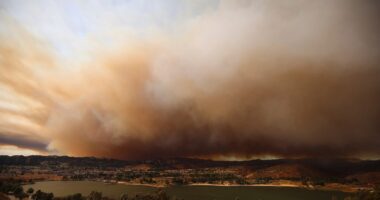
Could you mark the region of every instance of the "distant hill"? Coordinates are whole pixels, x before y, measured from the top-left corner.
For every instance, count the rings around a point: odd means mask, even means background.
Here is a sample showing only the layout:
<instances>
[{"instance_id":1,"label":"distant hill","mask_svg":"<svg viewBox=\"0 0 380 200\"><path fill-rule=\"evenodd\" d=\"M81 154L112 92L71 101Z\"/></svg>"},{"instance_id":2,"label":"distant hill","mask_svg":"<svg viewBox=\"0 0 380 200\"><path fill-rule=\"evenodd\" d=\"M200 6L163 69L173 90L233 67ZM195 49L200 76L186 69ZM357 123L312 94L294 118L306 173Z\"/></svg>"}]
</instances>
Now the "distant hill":
<instances>
[{"instance_id":1,"label":"distant hill","mask_svg":"<svg viewBox=\"0 0 380 200\"><path fill-rule=\"evenodd\" d=\"M380 160L372 161L333 159L288 159L266 160L232 161L216 161L199 159L185 158L176 158L149 160L134 161L89 157L48 156L0 156L0 166L9 165L35 166L40 165L60 165L92 167L127 167L138 170L141 169L147 170L152 169L158 170L163 169L191 169L214 168L237 168L244 169L244 173L247 177L260 178L266 177L279 178L296 178L309 177L313 178L334 177L349 177L359 179L371 180L379 176L380 172Z\"/></svg>"},{"instance_id":2,"label":"distant hill","mask_svg":"<svg viewBox=\"0 0 380 200\"><path fill-rule=\"evenodd\" d=\"M64 163L73 166L87 166L108 167L122 167L131 163L131 162L127 161L112 159L101 158L89 157L80 157L58 156L39 156L0 156L0 165L19 165L28 166L47 165L62 164Z\"/></svg>"},{"instance_id":3,"label":"distant hill","mask_svg":"<svg viewBox=\"0 0 380 200\"><path fill-rule=\"evenodd\" d=\"M299 164L278 164L280 165L276 165L269 167L253 171L251 174L247 175L248 178L261 178L270 177L274 179L288 179L304 177L317 178L322 178L327 176L326 174L321 171L312 168Z\"/></svg>"}]
</instances>

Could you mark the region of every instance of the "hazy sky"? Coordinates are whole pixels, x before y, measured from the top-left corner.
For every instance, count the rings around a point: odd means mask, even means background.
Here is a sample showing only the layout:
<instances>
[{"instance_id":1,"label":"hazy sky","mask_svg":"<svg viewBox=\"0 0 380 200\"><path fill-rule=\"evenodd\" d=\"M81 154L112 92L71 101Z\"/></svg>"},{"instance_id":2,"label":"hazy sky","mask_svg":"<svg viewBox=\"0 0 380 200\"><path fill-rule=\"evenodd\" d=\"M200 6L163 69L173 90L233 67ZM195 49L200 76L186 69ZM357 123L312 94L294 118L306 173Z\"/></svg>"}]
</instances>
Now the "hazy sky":
<instances>
[{"instance_id":1,"label":"hazy sky","mask_svg":"<svg viewBox=\"0 0 380 200\"><path fill-rule=\"evenodd\" d=\"M233 1L173 0L151 1L139 0L119 1L13 1L0 0L0 155L57 154L79 156L96 156L129 159L138 159L179 156L214 158L291 157L315 157L336 156L370 158L378 158L380 154L380 55L379 3L375 1L324 0L313 2L304 0L280 1Z\"/></svg>"}]
</instances>

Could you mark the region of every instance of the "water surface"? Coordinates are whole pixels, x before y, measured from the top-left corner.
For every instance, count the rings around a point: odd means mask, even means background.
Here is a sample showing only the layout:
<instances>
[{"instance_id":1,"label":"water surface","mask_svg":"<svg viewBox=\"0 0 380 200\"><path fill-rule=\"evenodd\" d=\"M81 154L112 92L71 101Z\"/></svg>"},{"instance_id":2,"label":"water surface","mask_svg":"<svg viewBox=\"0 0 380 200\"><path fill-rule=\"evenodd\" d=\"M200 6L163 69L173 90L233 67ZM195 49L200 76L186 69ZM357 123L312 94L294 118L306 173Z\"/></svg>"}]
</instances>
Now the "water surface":
<instances>
[{"instance_id":1,"label":"water surface","mask_svg":"<svg viewBox=\"0 0 380 200\"><path fill-rule=\"evenodd\" d=\"M346 193L335 191L325 191L309 190L301 188L281 187L269 187L247 186L233 186L229 187L211 186L173 186L173 187L164 188L171 196L186 200L235 200L236 196L240 200L331 200L332 196L335 196L339 199L343 199ZM130 196L133 196L137 194L145 194L154 192L158 189L154 187L135 185L111 184L106 184L101 182L87 181L45 181L41 182L38 182L32 185L24 185L25 190L30 187L41 190L45 192L53 192L55 196L64 196L76 193L82 193L83 195L87 195L92 191L97 191L102 192L104 196L116 198L120 197L121 194L126 193Z\"/></svg>"}]
</instances>

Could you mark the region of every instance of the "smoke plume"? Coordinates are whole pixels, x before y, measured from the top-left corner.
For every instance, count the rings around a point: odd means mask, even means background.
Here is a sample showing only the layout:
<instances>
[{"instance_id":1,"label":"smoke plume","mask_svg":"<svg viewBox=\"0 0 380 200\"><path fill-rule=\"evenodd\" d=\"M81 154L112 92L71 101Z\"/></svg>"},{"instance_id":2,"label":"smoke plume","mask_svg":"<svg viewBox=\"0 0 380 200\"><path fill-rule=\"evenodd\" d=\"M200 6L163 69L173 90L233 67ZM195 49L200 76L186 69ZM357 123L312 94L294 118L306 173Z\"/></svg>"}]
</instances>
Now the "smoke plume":
<instances>
[{"instance_id":1,"label":"smoke plume","mask_svg":"<svg viewBox=\"0 0 380 200\"><path fill-rule=\"evenodd\" d=\"M356 156L380 156L380 54L379 3L375 1L240 1L232 3L222 1L217 8L197 16L177 26L174 33L150 35L143 38L129 37L110 49L94 45L91 58L79 64L78 70L62 70L62 65L42 39L38 39L11 20L2 15L1 21L8 29L2 30L0 42L0 86L2 95L0 101L0 138L15 138L26 137L34 140L47 146L39 150L79 156L100 156L127 159L138 159L181 156L214 158L219 156L246 157L269 155L283 157Z\"/></svg>"}]
</instances>

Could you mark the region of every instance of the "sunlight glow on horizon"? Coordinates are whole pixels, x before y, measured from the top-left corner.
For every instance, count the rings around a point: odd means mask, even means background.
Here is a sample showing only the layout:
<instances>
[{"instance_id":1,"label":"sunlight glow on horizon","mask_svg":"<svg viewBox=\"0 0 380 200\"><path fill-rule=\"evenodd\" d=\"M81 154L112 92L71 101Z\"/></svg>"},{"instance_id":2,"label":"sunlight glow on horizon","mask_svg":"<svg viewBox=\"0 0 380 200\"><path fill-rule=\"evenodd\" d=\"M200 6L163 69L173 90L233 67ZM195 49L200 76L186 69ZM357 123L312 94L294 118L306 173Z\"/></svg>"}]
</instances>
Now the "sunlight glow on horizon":
<instances>
[{"instance_id":1,"label":"sunlight glow on horizon","mask_svg":"<svg viewBox=\"0 0 380 200\"><path fill-rule=\"evenodd\" d=\"M32 155L46 155L48 154L37 151L29 149L17 147L18 146L8 145L0 145L0 155L6 155L10 156L19 155L27 156Z\"/></svg>"}]
</instances>

